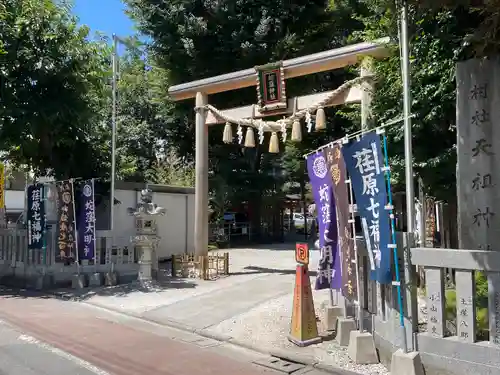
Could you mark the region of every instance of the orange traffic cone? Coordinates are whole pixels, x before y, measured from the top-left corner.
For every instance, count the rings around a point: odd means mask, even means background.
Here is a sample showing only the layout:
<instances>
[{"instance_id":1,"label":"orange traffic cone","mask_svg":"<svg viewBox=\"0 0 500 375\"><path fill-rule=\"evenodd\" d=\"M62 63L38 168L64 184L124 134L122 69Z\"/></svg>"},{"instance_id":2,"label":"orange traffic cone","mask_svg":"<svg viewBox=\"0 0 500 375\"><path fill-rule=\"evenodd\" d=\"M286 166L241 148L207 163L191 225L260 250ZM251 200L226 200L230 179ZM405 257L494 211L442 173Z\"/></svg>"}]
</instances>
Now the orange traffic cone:
<instances>
[{"instance_id":1,"label":"orange traffic cone","mask_svg":"<svg viewBox=\"0 0 500 375\"><path fill-rule=\"evenodd\" d=\"M302 264L298 264L296 268L296 275L292 315L290 333L288 337L289 341L301 347L318 343L322 341L321 337L319 337L310 280L307 265Z\"/></svg>"}]
</instances>

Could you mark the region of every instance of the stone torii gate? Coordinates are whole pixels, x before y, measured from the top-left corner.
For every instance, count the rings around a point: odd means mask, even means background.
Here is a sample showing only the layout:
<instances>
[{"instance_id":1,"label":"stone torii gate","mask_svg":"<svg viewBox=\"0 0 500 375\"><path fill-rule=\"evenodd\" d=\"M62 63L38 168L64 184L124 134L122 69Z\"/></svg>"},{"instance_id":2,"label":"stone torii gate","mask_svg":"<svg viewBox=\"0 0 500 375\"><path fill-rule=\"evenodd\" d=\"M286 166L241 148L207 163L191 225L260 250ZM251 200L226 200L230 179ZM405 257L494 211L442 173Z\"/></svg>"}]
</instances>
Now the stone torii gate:
<instances>
[{"instance_id":1,"label":"stone torii gate","mask_svg":"<svg viewBox=\"0 0 500 375\"><path fill-rule=\"evenodd\" d=\"M209 204L208 173L209 158L208 153L208 126L226 122L220 115L241 119L261 119L267 116L285 115L289 116L300 110L305 110L317 103L327 100L324 107L358 102L362 104L362 124L366 125L369 111L370 96L368 91L357 85L349 87L328 102L328 98L335 92L331 91L288 99L285 105L277 109L273 108L272 112L257 111L258 106L252 105L229 109L220 111L217 115L207 109L208 95L249 87L255 85L258 71L254 68L234 72L170 87L169 94L174 101L178 101L195 98L196 121L195 128L196 137L195 150L196 175L195 186L195 255L204 256L208 254L208 208ZM386 56L387 52L385 45L389 39L382 39L374 42L364 42L288 60L281 62L281 79L285 80L291 78L337 69L356 64L366 57L380 58ZM361 67L361 76L365 75L367 71ZM268 127L265 131L273 131Z\"/></svg>"}]
</instances>

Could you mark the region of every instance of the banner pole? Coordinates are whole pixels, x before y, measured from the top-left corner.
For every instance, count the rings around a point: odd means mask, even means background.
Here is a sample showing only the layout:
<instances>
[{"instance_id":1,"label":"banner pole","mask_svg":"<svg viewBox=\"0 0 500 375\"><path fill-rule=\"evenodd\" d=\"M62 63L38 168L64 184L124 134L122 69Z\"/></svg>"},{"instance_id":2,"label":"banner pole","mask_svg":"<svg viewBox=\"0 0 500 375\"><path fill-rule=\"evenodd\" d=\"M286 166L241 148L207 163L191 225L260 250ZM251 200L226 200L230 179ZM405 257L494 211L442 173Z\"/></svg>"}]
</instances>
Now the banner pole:
<instances>
[{"instance_id":1,"label":"banner pole","mask_svg":"<svg viewBox=\"0 0 500 375\"><path fill-rule=\"evenodd\" d=\"M96 224L95 203L95 180L93 177L91 181L92 189L92 198L94 210L93 219L93 232L94 252L93 256L94 258L94 265L95 273L97 273L97 256L96 235Z\"/></svg>"},{"instance_id":2,"label":"banner pole","mask_svg":"<svg viewBox=\"0 0 500 375\"><path fill-rule=\"evenodd\" d=\"M8 228L5 205L5 164L2 162L0 162L0 218L1 224L0 226L3 228Z\"/></svg>"},{"instance_id":3,"label":"banner pole","mask_svg":"<svg viewBox=\"0 0 500 375\"><path fill-rule=\"evenodd\" d=\"M401 284L397 252L397 246L395 228L395 221L393 209L393 205L390 179L391 175L388 158L387 136L384 133L383 138L384 154L387 184L388 195L388 199L390 214L392 245L393 253L395 268L395 275L398 297L398 302L400 313L400 324L402 333L402 337L404 348L405 353L407 353L408 349L405 326L404 317L404 313L402 297Z\"/></svg>"},{"instance_id":4,"label":"banner pole","mask_svg":"<svg viewBox=\"0 0 500 375\"><path fill-rule=\"evenodd\" d=\"M332 278L330 278L330 282L329 293L330 306L334 306L334 302L333 291L331 284L332 284Z\"/></svg>"},{"instance_id":5,"label":"banner pole","mask_svg":"<svg viewBox=\"0 0 500 375\"><path fill-rule=\"evenodd\" d=\"M75 203L74 184L73 179L70 179L69 181L71 185L72 193L72 197L73 217L73 222L75 238L75 243L74 241L75 247L75 257L77 268L77 274L80 275L80 271L78 243L78 236L76 224L76 212Z\"/></svg>"},{"instance_id":6,"label":"banner pole","mask_svg":"<svg viewBox=\"0 0 500 375\"><path fill-rule=\"evenodd\" d=\"M45 274L45 269L47 262L47 244L46 235L47 219L46 210L47 210L46 206L47 196L46 198L47 190L46 188L45 190L45 184L43 184L42 187L42 204L44 208L44 220L43 235L42 256L42 261L44 272Z\"/></svg>"},{"instance_id":7,"label":"banner pole","mask_svg":"<svg viewBox=\"0 0 500 375\"><path fill-rule=\"evenodd\" d=\"M308 156L321 151L326 148L332 146L336 144L342 144L346 143L350 139L355 138L359 138L359 137L369 133L379 131L384 128L390 126L397 124L403 121L403 118L398 118L391 120L386 123L374 128L361 130L348 134L342 137L331 142L325 144L307 153L302 155L306 159ZM408 118L414 118L416 115L409 115Z\"/></svg>"},{"instance_id":8,"label":"banner pole","mask_svg":"<svg viewBox=\"0 0 500 375\"><path fill-rule=\"evenodd\" d=\"M364 332L364 316L362 307L361 294L360 271L361 273L360 260L357 245L356 237L355 218L355 214L352 184L350 178L345 181L349 186L349 190L350 208L350 220L352 231L352 236L353 246L355 254L356 272L357 296L357 310L359 330L360 332Z\"/></svg>"},{"instance_id":9,"label":"banner pole","mask_svg":"<svg viewBox=\"0 0 500 375\"><path fill-rule=\"evenodd\" d=\"M337 213L336 218L337 234L338 232L337 239L337 243L336 245L338 257L339 258L334 261L338 260L339 262L340 274L341 281L342 279L342 275L344 271L342 266L343 264L343 255L341 250L340 241L342 240L342 236L340 234L341 232L339 228L339 219L338 206L339 205L335 204L335 209ZM335 297L335 305L338 306L339 304L339 292L340 291L336 290ZM335 189L335 183L332 177L332 188ZM330 285L332 290L332 288L333 278L332 280L331 278L331 283ZM335 202L335 192L333 195L333 199ZM341 283L340 292L342 291L342 285ZM345 302L344 304L344 309L345 307ZM334 306L333 303L332 306Z\"/></svg>"},{"instance_id":10,"label":"banner pole","mask_svg":"<svg viewBox=\"0 0 500 375\"><path fill-rule=\"evenodd\" d=\"M335 289L335 299L333 296L333 278L331 278L330 282L330 286L331 306L338 306L339 304L339 291ZM340 274L340 278L342 278L343 270L342 265L342 261L343 257L342 256L341 247L339 246L339 242L341 237L342 236L338 235L336 247L337 249L338 259L335 259L334 262L338 260L339 262ZM337 214L337 233L339 233L340 235L338 216L338 212ZM337 204L335 209L337 210Z\"/></svg>"}]
</instances>

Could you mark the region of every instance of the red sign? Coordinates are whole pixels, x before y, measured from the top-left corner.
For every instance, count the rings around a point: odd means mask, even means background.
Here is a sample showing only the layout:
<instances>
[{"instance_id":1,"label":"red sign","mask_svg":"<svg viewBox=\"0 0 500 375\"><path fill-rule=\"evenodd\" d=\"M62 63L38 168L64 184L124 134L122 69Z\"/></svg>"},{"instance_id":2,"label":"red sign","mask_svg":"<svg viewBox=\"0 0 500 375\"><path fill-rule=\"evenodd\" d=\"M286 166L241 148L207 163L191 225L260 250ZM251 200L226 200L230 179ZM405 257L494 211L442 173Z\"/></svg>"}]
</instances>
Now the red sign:
<instances>
[{"instance_id":1,"label":"red sign","mask_svg":"<svg viewBox=\"0 0 500 375\"><path fill-rule=\"evenodd\" d=\"M309 264L309 251L308 244L306 243L297 243L296 246L295 258L297 263L307 265Z\"/></svg>"}]
</instances>

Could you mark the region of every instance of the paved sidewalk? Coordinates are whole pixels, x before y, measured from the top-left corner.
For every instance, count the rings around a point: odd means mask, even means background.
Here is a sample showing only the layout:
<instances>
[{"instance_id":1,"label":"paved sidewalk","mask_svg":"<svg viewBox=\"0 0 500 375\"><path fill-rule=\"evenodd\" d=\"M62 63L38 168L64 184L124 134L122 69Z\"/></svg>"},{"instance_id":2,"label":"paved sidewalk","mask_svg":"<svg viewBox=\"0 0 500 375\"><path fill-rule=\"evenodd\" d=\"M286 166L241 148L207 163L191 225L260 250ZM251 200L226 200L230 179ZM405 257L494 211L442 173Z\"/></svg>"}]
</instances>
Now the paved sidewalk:
<instances>
[{"instance_id":1,"label":"paved sidewalk","mask_svg":"<svg viewBox=\"0 0 500 375\"><path fill-rule=\"evenodd\" d=\"M279 353L301 362L312 363L331 370L342 369L366 375L388 375L388 370L382 365L357 365L349 359L346 348L340 347L333 341L329 341L303 348L296 347L287 340L291 316L295 270L295 261L292 245L266 249L230 249L230 276L214 281L203 281L195 279L175 279L168 282L161 288L153 292L142 290L133 285L121 285L116 287L104 288L77 293L67 291L66 297L109 310L118 312L168 326L175 327L209 337L214 337L221 341L230 342L262 352ZM321 303L329 300L328 291L313 291L315 306L318 315ZM319 252L312 249L310 270L315 270L319 259ZM314 272L311 272L311 281L314 286Z\"/></svg>"},{"instance_id":2,"label":"paved sidewalk","mask_svg":"<svg viewBox=\"0 0 500 375\"><path fill-rule=\"evenodd\" d=\"M160 334L134 327L137 323L124 322L119 319L111 319L103 313L82 305L54 299L26 298L10 298L0 297L0 318L39 339L72 355L91 363L99 369L98 374L133 375L143 374L154 375L192 375L229 374L252 375L265 374L272 375L278 372L251 364L248 356L226 351L226 355L222 354L225 350L215 341L180 333Z\"/></svg>"}]
</instances>

